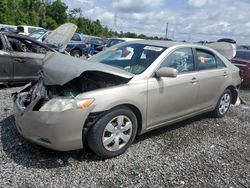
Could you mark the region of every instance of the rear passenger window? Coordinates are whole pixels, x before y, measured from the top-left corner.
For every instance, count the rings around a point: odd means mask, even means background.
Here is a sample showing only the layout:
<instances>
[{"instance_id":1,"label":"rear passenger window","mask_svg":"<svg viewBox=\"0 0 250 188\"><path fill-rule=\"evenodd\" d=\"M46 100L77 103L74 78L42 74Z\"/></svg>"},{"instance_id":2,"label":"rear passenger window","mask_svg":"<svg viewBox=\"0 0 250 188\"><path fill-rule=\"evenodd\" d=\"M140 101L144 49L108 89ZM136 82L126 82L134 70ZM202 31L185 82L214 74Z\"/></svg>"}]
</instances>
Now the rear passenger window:
<instances>
[{"instance_id":1,"label":"rear passenger window","mask_svg":"<svg viewBox=\"0 0 250 188\"><path fill-rule=\"evenodd\" d=\"M214 55L211 53L207 51L201 50L195 50L197 51L198 63L199 70L203 70L216 69L217 67L216 59Z\"/></svg>"},{"instance_id":2,"label":"rear passenger window","mask_svg":"<svg viewBox=\"0 0 250 188\"><path fill-rule=\"evenodd\" d=\"M225 68L226 66L222 60L218 57L216 57L217 63L217 68Z\"/></svg>"}]
</instances>

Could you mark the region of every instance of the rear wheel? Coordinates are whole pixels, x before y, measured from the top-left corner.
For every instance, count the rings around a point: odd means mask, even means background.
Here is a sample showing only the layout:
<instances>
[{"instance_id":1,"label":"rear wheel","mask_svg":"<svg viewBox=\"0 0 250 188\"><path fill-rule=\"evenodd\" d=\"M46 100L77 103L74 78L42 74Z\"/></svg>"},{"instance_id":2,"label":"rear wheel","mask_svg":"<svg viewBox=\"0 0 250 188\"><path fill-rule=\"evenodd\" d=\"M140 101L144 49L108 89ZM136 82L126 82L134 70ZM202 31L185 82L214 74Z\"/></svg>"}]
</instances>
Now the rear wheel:
<instances>
[{"instance_id":1,"label":"rear wheel","mask_svg":"<svg viewBox=\"0 0 250 188\"><path fill-rule=\"evenodd\" d=\"M123 108L118 108L114 109L99 119L96 124L92 127L88 133L87 138L88 144L92 151L101 157L106 158L117 156L125 152L134 140L137 130L137 120L135 115L130 109L126 107L121 107Z\"/></svg>"},{"instance_id":2,"label":"rear wheel","mask_svg":"<svg viewBox=\"0 0 250 188\"><path fill-rule=\"evenodd\" d=\"M80 58L81 57L81 53L80 50L74 49L76 50L72 50L71 52L71 56L77 57Z\"/></svg>"},{"instance_id":3,"label":"rear wheel","mask_svg":"<svg viewBox=\"0 0 250 188\"><path fill-rule=\"evenodd\" d=\"M228 89L226 89L223 93L219 100L215 109L213 112L213 114L214 116L219 118L225 116L225 115L227 112L229 110L232 98L232 94L230 90Z\"/></svg>"}]
</instances>

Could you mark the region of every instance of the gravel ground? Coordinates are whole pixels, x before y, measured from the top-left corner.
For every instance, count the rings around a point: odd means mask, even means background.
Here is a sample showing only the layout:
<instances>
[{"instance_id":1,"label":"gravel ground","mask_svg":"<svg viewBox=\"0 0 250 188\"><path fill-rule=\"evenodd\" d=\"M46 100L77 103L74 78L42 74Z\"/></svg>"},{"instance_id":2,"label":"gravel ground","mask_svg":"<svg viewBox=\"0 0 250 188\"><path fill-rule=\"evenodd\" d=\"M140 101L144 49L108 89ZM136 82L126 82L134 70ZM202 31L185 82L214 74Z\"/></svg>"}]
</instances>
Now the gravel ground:
<instances>
[{"instance_id":1,"label":"gravel ground","mask_svg":"<svg viewBox=\"0 0 250 188\"><path fill-rule=\"evenodd\" d=\"M10 94L18 89L18 86L13 88L0 90L0 187L94 187L206 187L228 187L250 188L250 105L242 105L238 107L232 107L227 116L221 119L212 119L209 115L205 114L162 129L157 130L145 135L138 137L135 142L128 150L125 154L115 158L106 160L102 160L89 151L56 152L32 144L20 137L15 128ZM245 100L250 102L250 89L244 89L241 94Z\"/></svg>"}]
</instances>

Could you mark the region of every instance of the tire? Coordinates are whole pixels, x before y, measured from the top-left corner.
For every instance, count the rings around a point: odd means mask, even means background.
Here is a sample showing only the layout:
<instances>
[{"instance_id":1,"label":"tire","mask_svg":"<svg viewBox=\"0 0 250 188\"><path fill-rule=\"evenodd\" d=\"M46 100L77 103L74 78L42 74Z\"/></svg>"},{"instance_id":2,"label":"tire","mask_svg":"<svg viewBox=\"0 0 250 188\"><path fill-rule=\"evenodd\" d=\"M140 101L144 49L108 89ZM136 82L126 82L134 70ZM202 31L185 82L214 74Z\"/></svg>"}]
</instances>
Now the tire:
<instances>
[{"instance_id":1,"label":"tire","mask_svg":"<svg viewBox=\"0 0 250 188\"><path fill-rule=\"evenodd\" d=\"M120 108L115 108L100 118L87 133L87 142L92 151L102 158L109 158L123 154L133 142L135 138L137 131L137 119L135 115L129 108L125 107L118 107Z\"/></svg>"},{"instance_id":2,"label":"tire","mask_svg":"<svg viewBox=\"0 0 250 188\"><path fill-rule=\"evenodd\" d=\"M72 54L70 55L78 58L82 57L81 56L81 54L80 50L75 49L73 50L72 50L70 54Z\"/></svg>"},{"instance_id":3,"label":"tire","mask_svg":"<svg viewBox=\"0 0 250 188\"><path fill-rule=\"evenodd\" d=\"M221 96L217 103L215 110L213 112L213 116L217 118L220 118L225 116L229 109L231 104L232 98L232 94L230 90L228 89L226 89Z\"/></svg>"}]
</instances>

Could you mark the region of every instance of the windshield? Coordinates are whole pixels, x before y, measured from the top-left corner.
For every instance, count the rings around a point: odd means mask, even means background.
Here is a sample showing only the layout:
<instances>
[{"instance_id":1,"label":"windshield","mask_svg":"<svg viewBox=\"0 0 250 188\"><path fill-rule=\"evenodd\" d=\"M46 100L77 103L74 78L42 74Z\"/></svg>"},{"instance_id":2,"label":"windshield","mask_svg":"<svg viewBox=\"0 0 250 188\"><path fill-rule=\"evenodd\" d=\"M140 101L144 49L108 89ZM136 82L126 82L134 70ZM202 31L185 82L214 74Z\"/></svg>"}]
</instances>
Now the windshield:
<instances>
[{"instance_id":1,"label":"windshield","mask_svg":"<svg viewBox=\"0 0 250 188\"><path fill-rule=\"evenodd\" d=\"M38 30L33 32L29 35L29 36L34 39L38 39L48 31L44 30Z\"/></svg>"},{"instance_id":2,"label":"windshield","mask_svg":"<svg viewBox=\"0 0 250 188\"><path fill-rule=\"evenodd\" d=\"M161 54L166 48L164 47L155 46L143 44L131 43L124 43L122 44L107 49L107 50L100 53L89 59L92 61L102 63L116 67L117 67L124 70L134 74L139 74L145 71Z\"/></svg>"}]
</instances>

